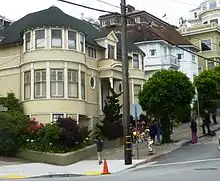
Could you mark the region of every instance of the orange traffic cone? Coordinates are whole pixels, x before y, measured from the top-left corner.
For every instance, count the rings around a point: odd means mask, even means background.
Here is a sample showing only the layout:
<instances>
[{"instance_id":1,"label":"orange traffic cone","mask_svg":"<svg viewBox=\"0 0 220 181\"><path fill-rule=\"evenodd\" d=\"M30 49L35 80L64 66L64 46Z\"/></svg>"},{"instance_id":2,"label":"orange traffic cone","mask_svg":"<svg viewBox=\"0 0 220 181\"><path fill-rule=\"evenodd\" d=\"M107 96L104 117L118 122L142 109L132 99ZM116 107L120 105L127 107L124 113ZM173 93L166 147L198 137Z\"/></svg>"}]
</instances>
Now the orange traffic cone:
<instances>
[{"instance_id":1,"label":"orange traffic cone","mask_svg":"<svg viewBox=\"0 0 220 181\"><path fill-rule=\"evenodd\" d=\"M108 169L108 165L106 159L104 159L103 172L102 174L110 174L109 170Z\"/></svg>"}]
</instances>

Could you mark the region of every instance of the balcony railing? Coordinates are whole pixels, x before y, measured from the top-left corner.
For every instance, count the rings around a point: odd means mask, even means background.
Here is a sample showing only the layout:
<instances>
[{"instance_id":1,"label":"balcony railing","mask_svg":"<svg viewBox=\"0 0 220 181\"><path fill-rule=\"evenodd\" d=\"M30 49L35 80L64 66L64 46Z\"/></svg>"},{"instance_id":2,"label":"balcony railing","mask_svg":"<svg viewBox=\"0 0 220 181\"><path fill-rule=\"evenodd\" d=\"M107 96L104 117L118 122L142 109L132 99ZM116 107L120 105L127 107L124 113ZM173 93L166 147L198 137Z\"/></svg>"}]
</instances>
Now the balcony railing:
<instances>
[{"instance_id":1,"label":"balcony railing","mask_svg":"<svg viewBox=\"0 0 220 181\"><path fill-rule=\"evenodd\" d=\"M163 63L172 66L170 67L174 67L179 68L180 66L180 60L176 57L172 55L169 55L164 57L165 61L166 62L162 61Z\"/></svg>"}]
</instances>

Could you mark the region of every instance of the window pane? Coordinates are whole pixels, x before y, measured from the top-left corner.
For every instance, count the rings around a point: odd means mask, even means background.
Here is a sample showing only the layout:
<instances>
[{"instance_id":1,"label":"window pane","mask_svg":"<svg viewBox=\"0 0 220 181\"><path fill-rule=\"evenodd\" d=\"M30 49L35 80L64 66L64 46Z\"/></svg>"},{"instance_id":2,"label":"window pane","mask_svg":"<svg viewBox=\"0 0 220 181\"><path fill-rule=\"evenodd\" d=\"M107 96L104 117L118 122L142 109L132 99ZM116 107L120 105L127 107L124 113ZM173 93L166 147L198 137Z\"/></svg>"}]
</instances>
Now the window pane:
<instances>
[{"instance_id":1,"label":"window pane","mask_svg":"<svg viewBox=\"0 0 220 181\"><path fill-rule=\"evenodd\" d=\"M133 68L139 68L139 55L137 54L133 54Z\"/></svg>"},{"instance_id":2,"label":"window pane","mask_svg":"<svg viewBox=\"0 0 220 181\"><path fill-rule=\"evenodd\" d=\"M44 48L45 46L45 30L36 30L35 33L35 47L38 48Z\"/></svg>"},{"instance_id":3,"label":"window pane","mask_svg":"<svg viewBox=\"0 0 220 181\"><path fill-rule=\"evenodd\" d=\"M108 58L110 59L114 59L115 55L114 57L115 53L115 47L111 45L108 45Z\"/></svg>"},{"instance_id":4,"label":"window pane","mask_svg":"<svg viewBox=\"0 0 220 181\"><path fill-rule=\"evenodd\" d=\"M46 97L46 82L44 83L42 83L42 88L41 86L42 90L42 96L45 97Z\"/></svg>"},{"instance_id":5,"label":"window pane","mask_svg":"<svg viewBox=\"0 0 220 181\"><path fill-rule=\"evenodd\" d=\"M209 9L213 9L217 7L216 1L213 1L209 2Z\"/></svg>"},{"instance_id":6,"label":"window pane","mask_svg":"<svg viewBox=\"0 0 220 181\"><path fill-rule=\"evenodd\" d=\"M62 47L62 30L51 30L51 41L52 47Z\"/></svg>"},{"instance_id":7,"label":"window pane","mask_svg":"<svg viewBox=\"0 0 220 181\"><path fill-rule=\"evenodd\" d=\"M24 86L24 98L26 99L30 99L31 95L31 86L32 85L28 84Z\"/></svg>"},{"instance_id":8,"label":"window pane","mask_svg":"<svg viewBox=\"0 0 220 181\"><path fill-rule=\"evenodd\" d=\"M41 96L41 92L40 94L41 90L40 92L41 88L40 90L40 84L42 83L35 83L35 96L37 97Z\"/></svg>"},{"instance_id":9,"label":"window pane","mask_svg":"<svg viewBox=\"0 0 220 181\"><path fill-rule=\"evenodd\" d=\"M68 31L68 48L71 49L76 49L76 32L70 31Z\"/></svg>"},{"instance_id":10,"label":"window pane","mask_svg":"<svg viewBox=\"0 0 220 181\"><path fill-rule=\"evenodd\" d=\"M46 81L46 71L42 71L42 75L41 79L42 81Z\"/></svg>"},{"instance_id":11,"label":"window pane","mask_svg":"<svg viewBox=\"0 0 220 181\"><path fill-rule=\"evenodd\" d=\"M206 51L211 50L211 40L210 39L208 40L201 40L201 47L202 51Z\"/></svg>"},{"instance_id":12,"label":"window pane","mask_svg":"<svg viewBox=\"0 0 220 181\"><path fill-rule=\"evenodd\" d=\"M56 80L62 81L63 79L63 72L62 71L58 71L58 79Z\"/></svg>"},{"instance_id":13,"label":"window pane","mask_svg":"<svg viewBox=\"0 0 220 181\"><path fill-rule=\"evenodd\" d=\"M50 77L51 81L56 81L56 71L52 70L51 71L50 75L51 73Z\"/></svg>"},{"instance_id":14,"label":"window pane","mask_svg":"<svg viewBox=\"0 0 220 181\"><path fill-rule=\"evenodd\" d=\"M83 85L81 85L81 93L82 99L86 100L85 99L85 86Z\"/></svg>"},{"instance_id":15,"label":"window pane","mask_svg":"<svg viewBox=\"0 0 220 181\"><path fill-rule=\"evenodd\" d=\"M51 90L51 96L56 96L56 82L51 82L51 88L50 86Z\"/></svg>"},{"instance_id":16,"label":"window pane","mask_svg":"<svg viewBox=\"0 0 220 181\"><path fill-rule=\"evenodd\" d=\"M62 82L58 82L58 94L59 96L63 96L64 94L64 83Z\"/></svg>"},{"instance_id":17,"label":"window pane","mask_svg":"<svg viewBox=\"0 0 220 181\"><path fill-rule=\"evenodd\" d=\"M41 80L41 72L39 71L35 71L35 81L38 82Z\"/></svg>"},{"instance_id":18,"label":"window pane","mask_svg":"<svg viewBox=\"0 0 220 181\"><path fill-rule=\"evenodd\" d=\"M78 83L69 83L68 86L68 96L71 97L78 97Z\"/></svg>"}]
</instances>

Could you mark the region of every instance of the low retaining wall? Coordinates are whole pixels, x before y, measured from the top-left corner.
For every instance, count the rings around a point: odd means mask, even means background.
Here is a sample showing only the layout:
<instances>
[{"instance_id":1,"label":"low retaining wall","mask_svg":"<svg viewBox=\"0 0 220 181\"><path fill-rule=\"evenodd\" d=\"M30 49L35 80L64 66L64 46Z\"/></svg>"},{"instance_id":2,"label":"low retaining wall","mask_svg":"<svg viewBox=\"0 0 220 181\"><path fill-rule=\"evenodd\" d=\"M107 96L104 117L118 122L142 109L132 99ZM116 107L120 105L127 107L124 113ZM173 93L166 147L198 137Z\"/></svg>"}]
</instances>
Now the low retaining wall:
<instances>
[{"instance_id":1,"label":"low retaining wall","mask_svg":"<svg viewBox=\"0 0 220 181\"><path fill-rule=\"evenodd\" d=\"M115 148L119 147L123 145L123 139L121 138L119 138L115 140L105 140L104 143L104 148Z\"/></svg>"},{"instance_id":2,"label":"low retaining wall","mask_svg":"<svg viewBox=\"0 0 220 181\"><path fill-rule=\"evenodd\" d=\"M63 166L72 164L80 161L85 159L86 158L96 155L97 151L96 145L92 145L85 148L78 150L74 152L70 152L61 154L57 153L48 153L33 151L28 150L20 151L17 155L17 156L25 159L34 161L38 162L42 162L50 164L61 165Z\"/></svg>"}]
</instances>

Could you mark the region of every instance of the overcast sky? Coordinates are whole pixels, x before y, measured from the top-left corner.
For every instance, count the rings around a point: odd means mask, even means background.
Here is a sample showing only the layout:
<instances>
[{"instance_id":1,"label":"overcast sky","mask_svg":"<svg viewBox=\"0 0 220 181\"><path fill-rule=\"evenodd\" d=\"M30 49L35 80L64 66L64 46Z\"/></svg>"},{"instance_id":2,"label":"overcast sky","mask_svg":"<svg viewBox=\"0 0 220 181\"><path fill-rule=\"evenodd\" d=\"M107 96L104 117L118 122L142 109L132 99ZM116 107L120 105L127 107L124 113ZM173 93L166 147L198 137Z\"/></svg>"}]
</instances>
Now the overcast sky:
<instances>
[{"instance_id":1,"label":"overcast sky","mask_svg":"<svg viewBox=\"0 0 220 181\"><path fill-rule=\"evenodd\" d=\"M0 15L2 15L9 19L13 20L17 20L29 13L48 8L53 5L55 5L60 8L66 13L79 18L81 17L81 13L84 13L85 17L91 16L98 19L98 16L104 14L97 12L93 11L60 2L56 0L0 0L1 3L0 8ZM178 25L179 19L182 16L187 18L190 10L196 8L203 0L144 0L127 0L127 4L131 4L137 8L135 9L144 10L160 18L166 13L167 15L167 19L163 19L172 24ZM99 0L67 0L77 3L105 10L112 11L120 11L120 9L103 3L99 2ZM110 3L116 6L120 6L120 0L101 0Z\"/></svg>"}]
</instances>

